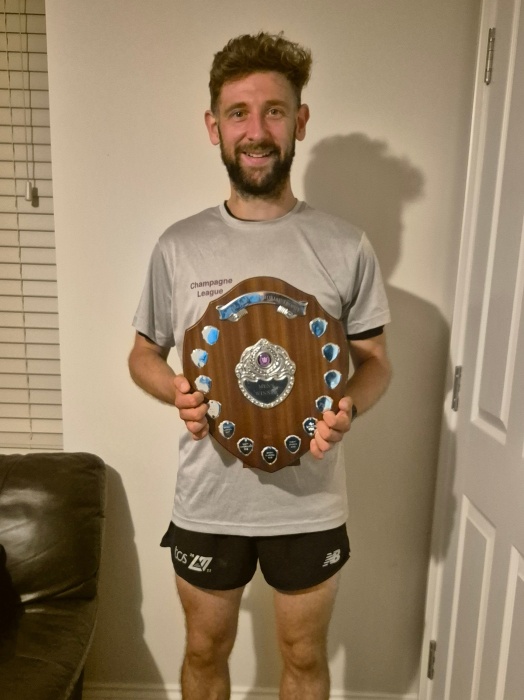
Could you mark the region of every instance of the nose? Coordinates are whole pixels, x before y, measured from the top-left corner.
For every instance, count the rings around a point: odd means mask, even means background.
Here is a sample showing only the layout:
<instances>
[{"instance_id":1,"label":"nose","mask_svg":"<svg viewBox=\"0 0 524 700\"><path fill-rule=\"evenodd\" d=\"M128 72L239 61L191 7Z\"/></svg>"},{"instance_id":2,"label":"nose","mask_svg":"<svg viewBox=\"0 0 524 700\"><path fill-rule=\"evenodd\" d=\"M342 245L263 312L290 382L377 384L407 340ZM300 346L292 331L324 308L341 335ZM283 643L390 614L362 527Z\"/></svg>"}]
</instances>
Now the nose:
<instances>
[{"instance_id":1,"label":"nose","mask_svg":"<svg viewBox=\"0 0 524 700\"><path fill-rule=\"evenodd\" d=\"M263 139L267 134L267 130L264 115L256 112L251 112L246 122L246 136L252 141L257 141Z\"/></svg>"}]
</instances>

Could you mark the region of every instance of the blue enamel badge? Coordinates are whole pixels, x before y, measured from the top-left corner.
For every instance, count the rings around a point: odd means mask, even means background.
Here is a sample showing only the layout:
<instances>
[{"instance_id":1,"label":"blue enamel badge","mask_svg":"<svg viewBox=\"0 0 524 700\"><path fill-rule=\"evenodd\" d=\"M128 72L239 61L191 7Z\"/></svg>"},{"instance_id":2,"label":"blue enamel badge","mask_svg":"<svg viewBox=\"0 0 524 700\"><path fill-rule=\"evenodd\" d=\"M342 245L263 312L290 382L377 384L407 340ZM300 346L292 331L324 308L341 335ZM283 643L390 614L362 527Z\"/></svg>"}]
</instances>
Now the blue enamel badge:
<instances>
[{"instance_id":1,"label":"blue enamel badge","mask_svg":"<svg viewBox=\"0 0 524 700\"><path fill-rule=\"evenodd\" d=\"M320 412L328 411L332 408L333 402L332 398L324 395L317 398L315 404L317 408Z\"/></svg>"},{"instance_id":2,"label":"blue enamel badge","mask_svg":"<svg viewBox=\"0 0 524 700\"><path fill-rule=\"evenodd\" d=\"M202 330L202 335L205 341L210 345L214 345L218 341L219 335L219 331L216 327L212 326L205 326Z\"/></svg>"},{"instance_id":3,"label":"blue enamel badge","mask_svg":"<svg viewBox=\"0 0 524 700\"><path fill-rule=\"evenodd\" d=\"M342 375L338 370L330 370L324 374L324 378L327 385L330 389L336 388L340 382Z\"/></svg>"},{"instance_id":4,"label":"blue enamel badge","mask_svg":"<svg viewBox=\"0 0 524 700\"><path fill-rule=\"evenodd\" d=\"M210 400L208 404L207 415L211 418L215 419L220 415L221 411L221 403L215 400Z\"/></svg>"},{"instance_id":5,"label":"blue enamel badge","mask_svg":"<svg viewBox=\"0 0 524 700\"><path fill-rule=\"evenodd\" d=\"M207 362L208 358L208 354L205 350L199 349L194 349L191 354L191 358L193 362L196 366L200 368L204 366Z\"/></svg>"},{"instance_id":6,"label":"blue enamel badge","mask_svg":"<svg viewBox=\"0 0 524 700\"><path fill-rule=\"evenodd\" d=\"M211 388L212 382L211 378L207 376L203 375L198 375L195 380L195 386L197 390L205 394L209 392Z\"/></svg>"},{"instance_id":7,"label":"blue enamel badge","mask_svg":"<svg viewBox=\"0 0 524 700\"><path fill-rule=\"evenodd\" d=\"M321 337L325 332L327 328L327 321L318 317L311 321L309 325L310 329L314 336Z\"/></svg>"},{"instance_id":8,"label":"blue enamel badge","mask_svg":"<svg viewBox=\"0 0 524 700\"><path fill-rule=\"evenodd\" d=\"M322 349L322 353L324 357L327 361L332 362L337 358L340 352L340 348L337 344L331 343L327 343L329 344L324 345Z\"/></svg>"}]
</instances>

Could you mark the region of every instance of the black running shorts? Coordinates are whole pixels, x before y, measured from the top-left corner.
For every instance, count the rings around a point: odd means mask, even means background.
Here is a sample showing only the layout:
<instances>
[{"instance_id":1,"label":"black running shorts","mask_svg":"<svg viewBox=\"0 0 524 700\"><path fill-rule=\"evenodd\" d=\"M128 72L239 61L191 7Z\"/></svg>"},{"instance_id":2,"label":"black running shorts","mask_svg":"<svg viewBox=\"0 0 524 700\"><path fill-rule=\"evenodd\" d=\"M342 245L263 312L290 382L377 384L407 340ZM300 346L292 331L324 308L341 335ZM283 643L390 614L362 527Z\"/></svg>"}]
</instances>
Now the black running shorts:
<instances>
[{"instance_id":1,"label":"black running shorts","mask_svg":"<svg viewBox=\"0 0 524 700\"><path fill-rule=\"evenodd\" d=\"M259 563L266 582L277 590L294 591L309 588L326 580L343 567L351 554L345 525L329 530L310 533L276 536L259 537L228 535L218 535L189 531L170 523L168 530L162 539L161 546L170 547L174 569L179 576L195 586L207 589L224 590L242 587L251 580Z\"/></svg>"}]
</instances>

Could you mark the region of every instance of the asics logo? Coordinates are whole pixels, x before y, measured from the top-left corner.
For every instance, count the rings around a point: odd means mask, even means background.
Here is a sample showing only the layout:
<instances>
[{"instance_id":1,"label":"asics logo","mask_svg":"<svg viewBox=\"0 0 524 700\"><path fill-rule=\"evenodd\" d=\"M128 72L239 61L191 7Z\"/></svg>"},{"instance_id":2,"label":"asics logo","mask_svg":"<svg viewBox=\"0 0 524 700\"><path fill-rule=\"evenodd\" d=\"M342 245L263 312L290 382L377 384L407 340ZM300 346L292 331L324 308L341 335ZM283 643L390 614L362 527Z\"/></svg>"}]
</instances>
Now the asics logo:
<instances>
[{"instance_id":1,"label":"asics logo","mask_svg":"<svg viewBox=\"0 0 524 700\"><path fill-rule=\"evenodd\" d=\"M328 553L324 562L323 567L325 567L329 565L332 565L340 561L341 555L341 551L342 550L338 549L332 552Z\"/></svg>"}]
</instances>

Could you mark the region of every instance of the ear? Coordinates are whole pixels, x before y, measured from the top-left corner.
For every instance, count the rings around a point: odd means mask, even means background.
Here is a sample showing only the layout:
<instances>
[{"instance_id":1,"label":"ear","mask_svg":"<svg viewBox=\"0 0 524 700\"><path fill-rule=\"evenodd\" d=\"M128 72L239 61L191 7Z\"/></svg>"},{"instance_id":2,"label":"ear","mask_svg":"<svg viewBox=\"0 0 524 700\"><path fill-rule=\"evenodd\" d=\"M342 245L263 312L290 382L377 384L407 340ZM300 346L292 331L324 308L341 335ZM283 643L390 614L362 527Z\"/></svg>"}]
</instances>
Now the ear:
<instances>
[{"instance_id":1,"label":"ear","mask_svg":"<svg viewBox=\"0 0 524 700\"><path fill-rule=\"evenodd\" d=\"M208 132L210 140L213 145L218 145L220 142L220 138L218 126L218 122L215 116L211 110L207 110L205 113L205 122Z\"/></svg>"},{"instance_id":2,"label":"ear","mask_svg":"<svg viewBox=\"0 0 524 700\"><path fill-rule=\"evenodd\" d=\"M302 141L305 137L306 133L306 125L309 119L310 115L309 108L307 104L301 104L297 112L296 119L296 131L295 136L298 141Z\"/></svg>"}]
</instances>

